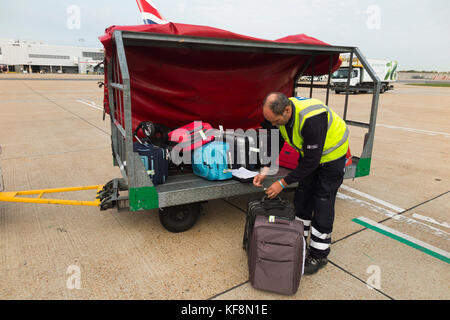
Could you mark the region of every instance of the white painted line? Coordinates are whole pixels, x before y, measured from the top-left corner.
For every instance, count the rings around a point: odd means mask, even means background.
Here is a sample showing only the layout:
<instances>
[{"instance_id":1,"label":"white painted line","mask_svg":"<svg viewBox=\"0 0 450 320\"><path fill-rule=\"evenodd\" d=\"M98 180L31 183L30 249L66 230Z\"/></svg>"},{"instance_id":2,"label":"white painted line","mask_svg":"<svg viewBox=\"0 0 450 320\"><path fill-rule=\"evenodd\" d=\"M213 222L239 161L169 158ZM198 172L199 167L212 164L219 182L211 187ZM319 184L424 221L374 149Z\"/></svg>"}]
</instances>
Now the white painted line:
<instances>
[{"instance_id":1,"label":"white painted line","mask_svg":"<svg viewBox=\"0 0 450 320\"><path fill-rule=\"evenodd\" d=\"M91 103L81 100L75 100L78 102L89 106L95 109L103 111L103 108L99 106L98 106L94 103L93 102Z\"/></svg>"},{"instance_id":2,"label":"white painted line","mask_svg":"<svg viewBox=\"0 0 450 320\"><path fill-rule=\"evenodd\" d=\"M363 207L367 208L374 212L382 214L388 217L393 217L398 214L397 213L387 209L378 206L363 200L338 192L337 194L337 198L351 202Z\"/></svg>"},{"instance_id":3,"label":"white painted line","mask_svg":"<svg viewBox=\"0 0 450 320\"><path fill-rule=\"evenodd\" d=\"M420 129L411 128L405 127L401 127L389 125L381 124L377 124L377 126L379 126L392 129L397 129L411 132L424 134L431 135L442 135L447 138L450 138L450 133L441 132L424 130Z\"/></svg>"},{"instance_id":4,"label":"white painted line","mask_svg":"<svg viewBox=\"0 0 450 320\"><path fill-rule=\"evenodd\" d=\"M360 217L352 220L353 221L366 227L373 230L383 234L402 243L422 251L426 253L442 260L450 264L450 253L446 251L431 245L420 240L398 231L364 217Z\"/></svg>"},{"instance_id":5,"label":"white painted line","mask_svg":"<svg viewBox=\"0 0 450 320\"><path fill-rule=\"evenodd\" d=\"M417 219L425 221L432 223L448 228L450 228L450 224L446 223L448 222L443 222L441 223L432 218L418 214L414 213L412 216Z\"/></svg>"},{"instance_id":6,"label":"white painted line","mask_svg":"<svg viewBox=\"0 0 450 320\"><path fill-rule=\"evenodd\" d=\"M433 234L436 236L442 237L450 241L450 233L411 218L406 216L400 215L396 212L378 206L363 200L355 198L349 195L343 194L339 192L337 194L337 198L348 201L369 209L370 210L377 213L383 214L383 215L399 222L404 222L410 225L413 225L425 231Z\"/></svg>"},{"instance_id":7,"label":"white painted line","mask_svg":"<svg viewBox=\"0 0 450 320\"><path fill-rule=\"evenodd\" d=\"M341 185L341 188L350 192L354 193L372 201L380 204L397 212L397 213L405 211L405 209L399 207L387 202L357 190L352 188L345 185ZM412 216L413 217L417 219L435 224L448 228L450 228L450 224L446 222L441 223L430 217L425 216L420 214L413 213ZM439 229L435 229L440 231L442 231ZM382 208L376 207L380 209Z\"/></svg>"},{"instance_id":8,"label":"white painted line","mask_svg":"<svg viewBox=\"0 0 450 320\"><path fill-rule=\"evenodd\" d=\"M362 192L352 188L345 185L341 185L340 189L341 188L366 198L370 200L380 204L395 211L400 212L405 211L405 209L399 207L385 201L381 200L377 198Z\"/></svg>"}]
</instances>

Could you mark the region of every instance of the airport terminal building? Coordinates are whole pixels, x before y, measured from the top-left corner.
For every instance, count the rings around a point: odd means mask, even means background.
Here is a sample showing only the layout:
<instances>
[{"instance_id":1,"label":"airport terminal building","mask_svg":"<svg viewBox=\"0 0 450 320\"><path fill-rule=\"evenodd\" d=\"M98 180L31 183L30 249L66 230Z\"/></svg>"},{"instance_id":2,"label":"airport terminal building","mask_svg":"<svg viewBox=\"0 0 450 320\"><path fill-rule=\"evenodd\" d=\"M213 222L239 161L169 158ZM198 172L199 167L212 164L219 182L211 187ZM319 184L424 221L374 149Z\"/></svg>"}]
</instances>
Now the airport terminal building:
<instances>
[{"instance_id":1,"label":"airport terminal building","mask_svg":"<svg viewBox=\"0 0 450 320\"><path fill-rule=\"evenodd\" d=\"M104 56L103 49L99 48L80 47L74 46L47 45L37 41L24 41L8 39L0 39L0 71L5 72L30 73L83 73L102 72L102 68L99 68Z\"/></svg>"}]
</instances>

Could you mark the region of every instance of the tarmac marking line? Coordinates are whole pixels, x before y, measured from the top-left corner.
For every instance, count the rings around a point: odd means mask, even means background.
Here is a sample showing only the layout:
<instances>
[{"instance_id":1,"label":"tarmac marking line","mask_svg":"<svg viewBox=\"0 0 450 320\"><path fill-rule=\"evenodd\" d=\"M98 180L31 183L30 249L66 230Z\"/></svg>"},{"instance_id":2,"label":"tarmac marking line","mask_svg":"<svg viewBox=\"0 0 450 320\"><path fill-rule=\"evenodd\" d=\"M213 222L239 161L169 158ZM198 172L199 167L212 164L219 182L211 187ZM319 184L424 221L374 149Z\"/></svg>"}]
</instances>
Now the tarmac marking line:
<instances>
[{"instance_id":1,"label":"tarmac marking line","mask_svg":"<svg viewBox=\"0 0 450 320\"><path fill-rule=\"evenodd\" d=\"M450 138L450 133L441 132L425 130L412 128L395 126L391 125L379 124L376 125L379 126L392 129L397 129L411 132L424 134L429 135L442 135L447 138Z\"/></svg>"},{"instance_id":2,"label":"tarmac marking line","mask_svg":"<svg viewBox=\"0 0 450 320\"><path fill-rule=\"evenodd\" d=\"M360 200L344 194L338 192L338 197L345 200L349 200L353 202L357 202L359 205L369 207L373 211L385 214L388 218L379 222L383 222L391 218L392 218L398 221L403 221L412 224L412 223L417 224L424 228L431 229L435 234L439 236L444 235L450 236L447 232L414 219L402 216L402 214L411 210L430 201L434 200L446 194L450 191L445 192L433 198L423 202L408 209L401 208L392 204L347 186L341 184L341 188L350 192L354 193L391 209L395 211L395 212L376 206L363 200ZM413 217L424 221L434 223L446 227L450 227L446 222L441 224L434 219L426 216L420 215L413 213Z\"/></svg>"},{"instance_id":3,"label":"tarmac marking line","mask_svg":"<svg viewBox=\"0 0 450 320\"><path fill-rule=\"evenodd\" d=\"M99 107L100 106L94 105L96 104L92 102L92 103L87 102L82 100L76 100L77 102L87 105L92 108L103 111L103 108Z\"/></svg>"},{"instance_id":4,"label":"tarmac marking line","mask_svg":"<svg viewBox=\"0 0 450 320\"><path fill-rule=\"evenodd\" d=\"M352 188L348 186L342 184L340 187L341 188L344 190L346 190L358 195L373 201L393 210L399 212L405 211L405 209L399 207L370 195Z\"/></svg>"},{"instance_id":5,"label":"tarmac marking line","mask_svg":"<svg viewBox=\"0 0 450 320\"><path fill-rule=\"evenodd\" d=\"M380 222L380 223L388 220L392 218L397 221L405 222L409 224L414 224L429 232L433 232L434 235L443 237L450 240L450 234L447 232L437 228L411 218L402 215L403 212L399 213L380 207L366 201L338 192L337 194L337 198L355 203L363 207L367 207L372 211L383 214L388 217ZM345 239L343 238L337 241Z\"/></svg>"},{"instance_id":6,"label":"tarmac marking line","mask_svg":"<svg viewBox=\"0 0 450 320\"><path fill-rule=\"evenodd\" d=\"M358 218L352 219L352 221L365 227L372 230L384 235L390 238L398 241L411 247L421 251L427 254L443 261L450 264L450 253L410 236L376 222L362 216Z\"/></svg>"},{"instance_id":7,"label":"tarmac marking line","mask_svg":"<svg viewBox=\"0 0 450 320\"><path fill-rule=\"evenodd\" d=\"M411 215L415 218L432 223L448 228L450 228L450 224L446 223L448 222L443 222L441 223L432 218L418 214L414 213Z\"/></svg>"}]
</instances>

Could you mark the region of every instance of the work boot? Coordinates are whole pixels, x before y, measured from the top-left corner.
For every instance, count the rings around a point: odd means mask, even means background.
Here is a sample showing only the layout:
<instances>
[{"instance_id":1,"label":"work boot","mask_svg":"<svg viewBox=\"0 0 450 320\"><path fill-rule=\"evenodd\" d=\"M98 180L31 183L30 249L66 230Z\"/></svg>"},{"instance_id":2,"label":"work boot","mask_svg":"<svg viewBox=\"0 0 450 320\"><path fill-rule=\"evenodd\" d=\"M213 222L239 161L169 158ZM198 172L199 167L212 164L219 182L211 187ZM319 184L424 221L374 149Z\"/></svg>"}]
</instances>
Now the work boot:
<instances>
[{"instance_id":1,"label":"work boot","mask_svg":"<svg viewBox=\"0 0 450 320\"><path fill-rule=\"evenodd\" d=\"M326 265L328 261L327 258L318 259L314 258L309 255L308 255L305 262L304 271L304 275L310 275L315 274L318 270Z\"/></svg>"}]
</instances>

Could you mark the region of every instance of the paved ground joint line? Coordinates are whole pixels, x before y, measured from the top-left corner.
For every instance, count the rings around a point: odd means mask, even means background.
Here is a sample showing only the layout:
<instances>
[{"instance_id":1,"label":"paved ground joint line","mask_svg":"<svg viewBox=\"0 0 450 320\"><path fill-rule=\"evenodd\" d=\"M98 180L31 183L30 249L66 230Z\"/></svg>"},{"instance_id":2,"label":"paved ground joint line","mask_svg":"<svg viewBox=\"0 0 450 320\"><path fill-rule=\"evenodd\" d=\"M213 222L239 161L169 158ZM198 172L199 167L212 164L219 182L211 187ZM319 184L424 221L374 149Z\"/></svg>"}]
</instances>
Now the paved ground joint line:
<instances>
[{"instance_id":1,"label":"paved ground joint line","mask_svg":"<svg viewBox=\"0 0 450 320\"><path fill-rule=\"evenodd\" d=\"M358 277L350 272L346 270L330 260L327 261L336 267L341 270L358 280L369 286L366 281L363 280ZM376 288L371 287L373 288L372 289L383 295L391 300L396 300L382 291Z\"/></svg>"},{"instance_id":2,"label":"paved ground joint line","mask_svg":"<svg viewBox=\"0 0 450 320\"><path fill-rule=\"evenodd\" d=\"M249 282L249 280L246 280L246 281L232 287L223 291L224 292L221 292L211 297L206 299L207 300L211 300L217 298L217 297L226 293L239 287L240 287L245 284Z\"/></svg>"},{"instance_id":3,"label":"paved ground joint line","mask_svg":"<svg viewBox=\"0 0 450 320\"><path fill-rule=\"evenodd\" d=\"M450 190L447 191L442 193L432 198L422 202L407 209L405 209L402 211L397 214L400 215L401 215L418 207L422 205L432 201L447 194L448 193L450 193ZM393 218L387 218L381 221L382 222L386 221Z\"/></svg>"},{"instance_id":4,"label":"paved ground joint line","mask_svg":"<svg viewBox=\"0 0 450 320\"><path fill-rule=\"evenodd\" d=\"M35 90L31 87L24 83L25 85L26 86L35 93L39 95L47 100L53 104L66 111L70 113L81 120L101 131L109 136L110 136L110 133L106 132L106 131L90 122L84 118L73 112L72 111L65 108L59 104L42 94L38 91Z\"/></svg>"},{"instance_id":5,"label":"paved ground joint line","mask_svg":"<svg viewBox=\"0 0 450 320\"><path fill-rule=\"evenodd\" d=\"M246 213L246 210L243 209L236 205L225 199L222 199L223 201L235 208L245 213Z\"/></svg>"}]
</instances>

